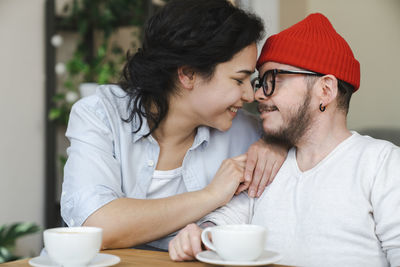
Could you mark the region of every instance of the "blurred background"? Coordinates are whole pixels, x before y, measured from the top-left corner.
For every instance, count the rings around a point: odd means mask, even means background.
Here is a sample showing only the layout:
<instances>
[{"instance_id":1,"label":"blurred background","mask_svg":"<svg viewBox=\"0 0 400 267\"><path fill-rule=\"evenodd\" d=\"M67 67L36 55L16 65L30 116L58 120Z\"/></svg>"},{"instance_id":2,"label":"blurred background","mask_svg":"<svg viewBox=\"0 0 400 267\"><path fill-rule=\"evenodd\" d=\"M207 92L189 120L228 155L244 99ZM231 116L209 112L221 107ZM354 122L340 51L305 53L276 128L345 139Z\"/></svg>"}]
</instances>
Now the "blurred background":
<instances>
[{"instance_id":1,"label":"blurred background","mask_svg":"<svg viewBox=\"0 0 400 267\"><path fill-rule=\"evenodd\" d=\"M144 22L166 2L161 0L13 0L0 0L0 126L0 256L6 230L4 226L19 222L32 222L43 229L62 225L59 215L59 202L62 179L61 169L65 161L65 148L69 145L64 136L69 110L72 104L80 98L92 93L93 84L116 82L127 50L135 51L140 47L141 29ZM337 31L348 41L361 65L361 87L352 98L348 120L348 128L399 144L400 136L399 102L400 98L400 66L400 0L238 0L234 3L263 17L265 23L267 36L279 32L314 12L321 12L328 17ZM14 229L35 233L18 239L13 255L32 256L38 254L43 245L40 232L27 226Z\"/></svg>"}]
</instances>

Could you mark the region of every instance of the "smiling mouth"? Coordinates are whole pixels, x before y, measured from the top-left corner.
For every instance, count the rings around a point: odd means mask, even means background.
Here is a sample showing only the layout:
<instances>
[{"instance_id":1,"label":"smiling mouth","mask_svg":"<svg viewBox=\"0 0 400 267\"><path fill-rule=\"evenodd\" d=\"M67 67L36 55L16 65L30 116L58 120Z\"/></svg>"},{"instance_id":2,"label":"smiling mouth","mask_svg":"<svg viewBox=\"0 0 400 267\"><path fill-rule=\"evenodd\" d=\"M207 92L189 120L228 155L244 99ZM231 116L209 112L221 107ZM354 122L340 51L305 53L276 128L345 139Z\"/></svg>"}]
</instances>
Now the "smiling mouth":
<instances>
[{"instance_id":1,"label":"smiling mouth","mask_svg":"<svg viewBox=\"0 0 400 267\"><path fill-rule=\"evenodd\" d=\"M279 109L275 106L265 105L258 105L258 109L259 113L267 112L271 112L276 111Z\"/></svg>"},{"instance_id":2,"label":"smiling mouth","mask_svg":"<svg viewBox=\"0 0 400 267\"><path fill-rule=\"evenodd\" d=\"M229 107L229 110L232 112L237 113L237 111L241 108L239 107Z\"/></svg>"}]
</instances>

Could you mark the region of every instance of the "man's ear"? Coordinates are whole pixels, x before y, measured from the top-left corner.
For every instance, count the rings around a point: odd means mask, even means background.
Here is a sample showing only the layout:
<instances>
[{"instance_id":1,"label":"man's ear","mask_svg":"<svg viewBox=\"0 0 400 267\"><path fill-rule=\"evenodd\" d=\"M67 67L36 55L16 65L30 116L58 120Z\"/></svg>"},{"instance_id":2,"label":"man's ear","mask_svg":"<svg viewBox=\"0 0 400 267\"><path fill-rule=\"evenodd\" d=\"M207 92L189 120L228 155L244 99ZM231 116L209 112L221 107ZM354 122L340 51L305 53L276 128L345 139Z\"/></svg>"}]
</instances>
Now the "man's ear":
<instances>
[{"instance_id":1,"label":"man's ear","mask_svg":"<svg viewBox=\"0 0 400 267\"><path fill-rule=\"evenodd\" d=\"M322 106L323 107L325 107L332 103L336 98L338 93L338 82L336 77L330 74L321 77L320 81L320 85L319 96Z\"/></svg>"},{"instance_id":2,"label":"man's ear","mask_svg":"<svg viewBox=\"0 0 400 267\"><path fill-rule=\"evenodd\" d=\"M177 71L178 73L178 78L180 83L183 88L191 90L193 88L195 80L195 73L191 68L186 66L181 66L183 67L179 67Z\"/></svg>"}]
</instances>

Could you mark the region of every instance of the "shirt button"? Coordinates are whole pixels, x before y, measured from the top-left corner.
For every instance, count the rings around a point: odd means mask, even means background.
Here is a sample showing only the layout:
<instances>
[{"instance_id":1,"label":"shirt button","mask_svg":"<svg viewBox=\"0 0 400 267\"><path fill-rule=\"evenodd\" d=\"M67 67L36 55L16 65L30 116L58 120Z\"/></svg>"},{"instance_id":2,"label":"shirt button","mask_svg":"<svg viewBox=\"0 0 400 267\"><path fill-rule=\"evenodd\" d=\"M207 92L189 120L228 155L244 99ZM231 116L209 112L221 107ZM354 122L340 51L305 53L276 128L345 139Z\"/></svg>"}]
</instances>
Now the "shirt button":
<instances>
[{"instance_id":1,"label":"shirt button","mask_svg":"<svg viewBox=\"0 0 400 267\"><path fill-rule=\"evenodd\" d=\"M153 167L154 165L154 161L152 160L148 160L148 165L149 167Z\"/></svg>"},{"instance_id":2,"label":"shirt button","mask_svg":"<svg viewBox=\"0 0 400 267\"><path fill-rule=\"evenodd\" d=\"M74 220L72 218L70 221L70 226L74 226Z\"/></svg>"}]
</instances>

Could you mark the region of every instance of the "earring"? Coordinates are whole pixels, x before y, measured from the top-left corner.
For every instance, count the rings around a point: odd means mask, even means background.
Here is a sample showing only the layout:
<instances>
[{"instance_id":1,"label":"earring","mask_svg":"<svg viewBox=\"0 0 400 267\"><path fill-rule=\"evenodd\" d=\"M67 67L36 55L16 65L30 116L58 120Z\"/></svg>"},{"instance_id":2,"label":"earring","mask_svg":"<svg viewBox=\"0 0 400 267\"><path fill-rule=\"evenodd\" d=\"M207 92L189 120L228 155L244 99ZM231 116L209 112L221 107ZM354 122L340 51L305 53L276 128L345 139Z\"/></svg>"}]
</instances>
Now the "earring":
<instances>
[{"instance_id":1,"label":"earring","mask_svg":"<svg viewBox=\"0 0 400 267\"><path fill-rule=\"evenodd\" d=\"M319 107L319 109L322 113L323 112L326 110L326 106L322 106L322 102Z\"/></svg>"}]
</instances>

